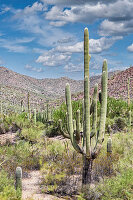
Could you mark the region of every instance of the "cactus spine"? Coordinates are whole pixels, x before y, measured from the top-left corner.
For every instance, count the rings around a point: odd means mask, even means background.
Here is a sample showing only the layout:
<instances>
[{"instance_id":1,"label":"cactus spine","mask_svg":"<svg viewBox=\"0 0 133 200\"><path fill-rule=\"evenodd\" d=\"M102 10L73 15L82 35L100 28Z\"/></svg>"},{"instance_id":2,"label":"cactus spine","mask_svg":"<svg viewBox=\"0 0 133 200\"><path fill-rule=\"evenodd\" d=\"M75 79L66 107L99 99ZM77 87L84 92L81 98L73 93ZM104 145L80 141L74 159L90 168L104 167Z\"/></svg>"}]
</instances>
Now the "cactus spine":
<instances>
[{"instance_id":1,"label":"cactus spine","mask_svg":"<svg viewBox=\"0 0 133 200\"><path fill-rule=\"evenodd\" d=\"M95 134L91 135L90 130L90 105L89 84L89 63L90 59L89 52L89 37L88 30L89 29L85 28L84 33L84 106L83 127L83 147L80 147L80 146L76 140L74 135L73 124L72 112L71 95L70 88L69 84L66 84L65 92L67 109L68 117L68 131L70 135L71 142L75 150L83 155L83 170L82 183L86 185L86 184L91 182L92 161L95 159L101 148L101 145L104 140L105 124L106 120L107 100L107 79L108 81L107 73L108 75L107 68L107 62L108 61L104 60L102 70L101 91L101 110L100 114L99 131L97 132L96 128L97 122L97 90L98 88L96 84L94 91L93 99L92 104L93 102L93 127L94 133ZM91 146L91 142L92 138L94 139L95 143L96 144Z\"/></svg>"},{"instance_id":2,"label":"cactus spine","mask_svg":"<svg viewBox=\"0 0 133 200\"><path fill-rule=\"evenodd\" d=\"M15 176L16 180L16 185L15 183L16 189L17 198L21 199L22 195L22 168L21 167L17 167L16 170Z\"/></svg>"}]
</instances>

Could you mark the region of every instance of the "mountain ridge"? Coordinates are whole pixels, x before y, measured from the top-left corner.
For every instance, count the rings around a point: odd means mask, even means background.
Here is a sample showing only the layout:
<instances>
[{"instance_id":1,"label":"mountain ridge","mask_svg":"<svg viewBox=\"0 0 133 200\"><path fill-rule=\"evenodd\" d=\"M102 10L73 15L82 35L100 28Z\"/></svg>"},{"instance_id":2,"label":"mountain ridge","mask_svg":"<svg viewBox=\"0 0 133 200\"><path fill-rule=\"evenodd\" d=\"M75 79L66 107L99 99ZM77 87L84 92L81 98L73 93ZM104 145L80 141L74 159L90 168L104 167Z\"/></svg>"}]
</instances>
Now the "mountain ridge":
<instances>
[{"instance_id":1,"label":"mountain ridge","mask_svg":"<svg viewBox=\"0 0 133 200\"><path fill-rule=\"evenodd\" d=\"M81 99L82 97L83 99L83 80L74 80L67 77L61 77L57 79L52 79L48 78L42 79L38 79L24 75L20 74L9 69L4 67L0 67L0 78L1 92L1 97L2 101L13 106L16 105L20 105L22 98L26 107L27 101L27 93L30 92L31 106L31 107L35 107L39 105L44 106L43 104L48 100L53 101L57 99L64 99L65 93L65 87L66 83L69 83L71 88L71 93L77 96L78 99L78 93ZM127 80L129 77L133 77L133 67L131 67L125 70L121 71L119 71L109 72L108 91L109 96L112 96L116 98L120 98L127 99ZM99 85L99 91L100 89L101 75L97 75L99 76L94 76L90 77L90 91L92 95L94 84L96 83L100 84ZM131 91L131 99L133 96L133 91ZM131 80L131 87L133 83L133 80Z\"/></svg>"}]
</instances>

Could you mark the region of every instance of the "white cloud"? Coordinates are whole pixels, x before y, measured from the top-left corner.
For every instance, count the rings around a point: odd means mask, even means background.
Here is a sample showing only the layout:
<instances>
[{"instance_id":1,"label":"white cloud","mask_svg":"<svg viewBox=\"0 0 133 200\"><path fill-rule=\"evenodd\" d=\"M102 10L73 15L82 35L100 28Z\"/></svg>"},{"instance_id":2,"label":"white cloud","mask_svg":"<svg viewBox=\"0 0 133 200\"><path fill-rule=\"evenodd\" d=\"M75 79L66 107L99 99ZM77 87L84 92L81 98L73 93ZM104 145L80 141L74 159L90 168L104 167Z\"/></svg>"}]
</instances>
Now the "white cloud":
<instances>
[{"instance_id":1,"label":"white cloud","mask_svg":"<svg viewBox=\"0 0 133 200\"><path fill-rule=\"evenodd\" d=\"M100 53L105 50L109 49L117 40L120 40L124 38L121 36L117 36L115 37L116 36L108 38L103 37L99 39L90 39L90 53Z\"/></svg>"},{"instance_id":2,"label":"white cloud","mask_svg":"<svg viewBox=\"0 0 133 200\"><path fill-rule=\"evenodd\" d=\"M32 6L28 6L24 8L24 13L27 14L28 14L40 11L46 11L47 9L46 5L45 7L44 4L37 2L35 2Z\"/></svg>"},{"instance_id":3,"label":"white cloud","mask_svg":"<svg viewBox=\"0 0 133 200\"><path fill-rule=\"evenodd\" d=\"M48 50L50 51L44 53L43 55L39 56L37 60L36 61L37 63L41 63L45 66L60 66L64 64L68 61L70 60L71 56L65 54L61 54L57 52L53 49L52 50Z\"/></svg>"},{"instance_id":4,"label":"white cloud","mask_svg":"<svg viewBox=\"0 0 133 200\"><path fill-rule=\"evenodd\" d=\"M122 39L122 37L120 36L115 36L117 37L113 37L107 38L103 37L99 39L90 39L89 42L90 53L100 53L105 50L109 49L115 42L116 41L120 39ZM56 49L57 51L65 53L79 53L83 52L83 42L79 42L73 45L63 46L57 46Z\"/></svg>"},{"instance_id":5,"label":"white cloud","mask_svg":"<svg viewBox=\"0 0 133 200\"><path fill-rule=\"evenodd\" d=\"M27 64L26 66L25 64L25 69L32 71L34 71L40 73L44 71L42 68L40 68L32 67L32 66Z\"/></svg>"},{"instance_id":6,"label":"white cloud","mask_svg":"<svg viewBox=\"0 0 133 200\"><path fill-rule=\"evenodd\" d=\"M53 5L57 4L55 5L66 6L70 6L79 5L83 5L88 3L88 0L40 0L43 2L49 4ZM96 4L97 2L97 0L89 0L89 3L92 4ZM98 2L104 3L108 3L107 0L99 0ZM115 2L117 0L110 0L109 3L111 2Z\"/></svg>"},{"instance_id":7,"label":"white cloud","mask_svg":"<svg viewBox=\"0 0 133 200\"><path fill-rule=\"evenodd\" d=\"M104 20L101 24L100 26L99 33L102 36L117 35L128 35L129 33L133 33L133 28L132 23L133 25L133 20L129 21L121 22L117 21L115 22L107 20Z\"/></svg>"},{"instance_id":8,"label":"white cloud","mask_svg":"<svg viewBox=\"0 0 133 200\"><path fill-rule=\"evenodd\" d=\"M78 64L69 63L65 65L64 68L66 72L79 72L83 71L83 64L82 63Z\"/></svg>"},{"instance_id":9,"label":"white cloud","mask_svg":"<svg viewBox=\"0 0 133 200\"><path fill-rule=\"evenodd\" d=\"M1 15L9 11L10 11L11 8L6 6L7 7L2 7L0 11L0 15Z\"/></svg>"},{"instance_id":10,"label":"white cloud","mask_svg":"<svg viewBox=\"0 0 133 200\"><path fill-rule=\"evenodd\" d=\"M127 47L127 50L131 52L133 52L133 42L131 45Z\"/></svg>"},{"instance_id":11,"label":"white cloud","mask_svg":"<svg viewBox=\"0 0 133 200\"><path fill-rule=\"evenodd\" d=\"M21 30L23 30L31 34L32 37L36 37L36 42L40 44L42 46L54 46L57 42L57 41L62 39L65 37L72 37L72 34L69 33L60 29L55 25L55 27L49 24L49 21L45 20L45 16L46 10L45 8L46 6L40 3L34 3L31 7L27 7L22 10L23 9L18 9L13 11L13 14L12 21L16 23L15 24L16 29ZM60 22L56 25L60 24ZM31 11L28 11L29 10Z\"/></svg>"},{"instance_id":12,"label":"white cloud","mask_svg":"<svg viewBox=\"0 0 133 200\"><path fill-rule=\"evenodd\" d=\"M60 52L69 53L81 53L83 50L83 42L79 42L74 45L64 46L60 46L60 45L56 47L56 51Z\"/></svg>"},{"instance_id":13,"label":"white cloud","mask_svg":"<svg viewBox=\"0 0 133 200\"><path fill-rule=\"evenodd\" d=\"M28 50L27 46L20 45L20 44L32 42L34 38L28 38L14 39L7 40L7 39L0 38L0 46L6 49L8 49L9 52L13 52L22 53L29 51Z\"/></svg>"},{"instance_id":14,"label":"white cloud","mask_svg":"<svg viewBox=\"0 0 133 200\"><path fill-rule=\"evenodd\" d=\"M97 20L102 19L100 20L104 20L101 25L100 27L100 31L99 32L101 36L110 35L123 35L128 34L133 32L133 25L132 27L133 21L133 4L132 0L124 0L108 1L110 2L104 1L92 1L63 1L55 0L51 1L48 0L45 2L54 5L45 15L46 19L51 21L50 24L54 26L62 26L68 23L80 22L84 23L91 24ZM68 3L68 7L64 6Z\"/></svg>"},{"instance_id":15,"label":"white cloud","mask_svg":"<svg viewBox=\"0 0 133 200\"><path fill-rule=\"evenodd\" d=\"M53 21L49 23L51 25L56 27L60 27L65 25L67 23L64 21Z\"/></svg>"}]
</instances>

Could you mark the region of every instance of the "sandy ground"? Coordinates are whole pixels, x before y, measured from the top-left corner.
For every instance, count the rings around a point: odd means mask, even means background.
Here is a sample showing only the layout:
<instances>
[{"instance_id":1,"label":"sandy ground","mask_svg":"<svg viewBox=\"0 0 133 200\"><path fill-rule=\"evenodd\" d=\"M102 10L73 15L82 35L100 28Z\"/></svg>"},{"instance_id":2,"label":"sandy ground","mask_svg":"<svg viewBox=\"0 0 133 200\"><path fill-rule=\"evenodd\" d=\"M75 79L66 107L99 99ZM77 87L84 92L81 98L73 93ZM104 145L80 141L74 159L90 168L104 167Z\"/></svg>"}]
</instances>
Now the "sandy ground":
<instances>
[{"instance_id":1,"label":"sandy ground","mask_svg":"<svg viewBox=\"0 0 133 200\"><path fill-rule=\"evenodd\" d=\"M17 133L8 132L4 134L1 134L0 137L0 144L3 145L4 145L9 142L9 143L13 144L11 143L15 143L16 139L16 137Z\"/></svg>"},{"instance_id":2,"label":"sandy ground","mask_svg":"<svg viewBox=\"0 0 133 200\"><path fill-rule=\"evenodd\" d=\"M31 198L35 200L64 200L63 198L59 198L52 195L44 194L41 193L40 182L41 184L41 175L39 170L35 170L30 172L29 171L28 178L23 178L22 183L23 190L22 191L22 199L25 200L28 198Z\"/></svg>"}]
</instances>

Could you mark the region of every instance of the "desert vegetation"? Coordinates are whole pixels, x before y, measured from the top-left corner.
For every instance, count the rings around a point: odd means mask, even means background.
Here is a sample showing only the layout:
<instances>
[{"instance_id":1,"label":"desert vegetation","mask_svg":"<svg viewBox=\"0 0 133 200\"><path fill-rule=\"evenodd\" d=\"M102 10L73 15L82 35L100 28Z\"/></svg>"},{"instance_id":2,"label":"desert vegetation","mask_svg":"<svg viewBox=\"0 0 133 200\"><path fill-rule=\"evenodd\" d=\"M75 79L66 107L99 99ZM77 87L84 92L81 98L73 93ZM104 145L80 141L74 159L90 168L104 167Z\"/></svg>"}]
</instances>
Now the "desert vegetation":
<instances>
[{"instance_id":1,"label":"desert vegetation","mask_svg":"<svg viewBox=\"0 0 133 200\"><path fill-rule=\"evenodd\" d=\"M39 94L40 101L33 103L34 84L32 92L26 90L26 96L21 94L17 100L19 103L15 108L3 101L2 96L6 87L1 85L0 128L0 200L16 200L25 199L29 200L36 199L47 199L88 200L93 200L97 199L102 200L117 200L121 199L126 200L133 200L133 117L132 82L133 78L132 73L127 74L123 72L126 82L126 86L120 89L119 95L115 99L116 91L114 91L115 85L119 80L122 85L122 77L117 81L115 76L121 76L120 72L112 77L108 78L108 73L107 60L103 61L101 81L94 85L94 88L90 87L89 70L89 63L90 59L89 50L89 40L88 29L85 27L84 34L84 91L71 96L71 84L67 83L65 89L65 102L63 98L56 101L49 98L43 102L42 94ZM31 178L34 178L35 172L38 186L32 185ZM120 93L124 99L120 98ZM26 183L28 182L28 190ZM29 190L27 195L25 192Z\"/></svg>"}]
</instances>

